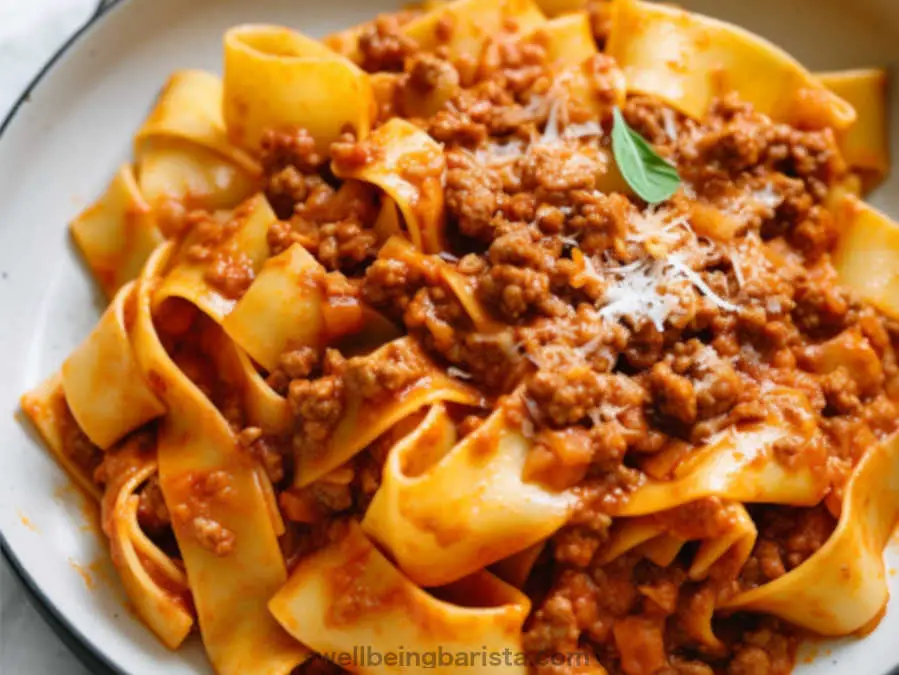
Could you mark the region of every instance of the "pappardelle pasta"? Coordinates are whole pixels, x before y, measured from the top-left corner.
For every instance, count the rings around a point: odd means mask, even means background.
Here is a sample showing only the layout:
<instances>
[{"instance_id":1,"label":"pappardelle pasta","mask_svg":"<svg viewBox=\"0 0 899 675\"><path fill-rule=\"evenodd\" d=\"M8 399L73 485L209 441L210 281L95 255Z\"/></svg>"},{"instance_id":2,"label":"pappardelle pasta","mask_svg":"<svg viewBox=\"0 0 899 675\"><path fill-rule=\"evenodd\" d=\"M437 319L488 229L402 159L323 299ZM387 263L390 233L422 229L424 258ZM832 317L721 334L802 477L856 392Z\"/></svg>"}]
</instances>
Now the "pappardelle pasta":
<instances>
[{"instance_id":1,"label":"pappardelle pasta","mask_svg":"<svg viewBox=\"0 0 899 675\"><path fill-rule=\"evenodd\" d=\"M633 0L433 0L316 41L284 26L243 25L224 35L224 77L189 69L173 74L135 138L133 160L118 171L105 194L71 223L73 237L110 304L95 329L48 380L23 397L22 406L59 462L99 503L113 561L136 614L172 650L197 629L216 673L223 675L431 672L664 675L789 673L803 635L842 636L871 629L885 609L888 593L882 553L899 513L899 281L899 225L861 201L889 169L883 70L811 73L781 50L738 27L672 7Z\"/></svg>"}]
</instances>

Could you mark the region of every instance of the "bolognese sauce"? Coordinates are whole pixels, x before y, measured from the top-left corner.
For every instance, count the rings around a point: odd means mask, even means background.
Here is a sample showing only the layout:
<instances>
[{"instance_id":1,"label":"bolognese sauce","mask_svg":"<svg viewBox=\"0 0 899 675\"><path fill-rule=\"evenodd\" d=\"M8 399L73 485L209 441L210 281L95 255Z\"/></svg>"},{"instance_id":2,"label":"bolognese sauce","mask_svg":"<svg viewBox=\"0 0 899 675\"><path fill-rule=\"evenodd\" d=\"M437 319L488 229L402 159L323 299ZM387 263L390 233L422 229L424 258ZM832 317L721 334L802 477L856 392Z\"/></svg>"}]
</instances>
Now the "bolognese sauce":
<instances>
[{"instance_id":1,"label":"bolognese sauce","mask_svg":"<svg viewBox=\"0 0 899 675\"><path fill-rule=\"evenodd\" d=\"M424 53L399 30L408 15L380 17L357 38L362 68L393 74L379 101L381 116L405 116L444 145L446 222L450 245L438 258L465 281L489 313L490 329L475 325L428 255L415 260L380 255L374 224L378 198L367 186L333 179L305 129L272 131L263 142L266 191L281 220L268 234L275 251L300 242L447 368L447 372L495 399L521 391L518 415L533 426L534 441L525 472L527 479L580 495L569 521L545 546L524 586L535 603L524 630L524 647L541 675L584 672L571 665L546 665L539 655L586 652L612 674L753 675L791 671L798 632L775 618L738 613L715 618L713 639L702 629L719 598L774 580L807 559L827 541L839 514L839 499L827 496L818 507L748 506L760 534L745 566L722 563L701 583L687 575L690 545L665 568L631 552L604 563L614 505L647 480L671 478L660 458L685 453L723 429L765 418L765 392L778 385L804 392L825 442L819 469L828 475L829 495L838 495L865 448L896 429L898 325L841 287L829 256L838 233L826 199L849 174L832 129L813 130L777 123L731 94L717 100L704 119L696 122L652 96L629 95L621 110L627 123L678 169L684 185L666 204L652 206L631 195L598 189L599 150L608 147L620 73L613 59L598 53L587 67L594 109L588 110L561 94L541 39L521 40L510 31L491 38L478 58L454 57L445 49ZM335 350L287 352L268 381L289 398L297 423L293 444L321 443L336 423L347 387L361 387L366 395L401 386L416 370L401 353L346 359ZM292 524L292 547L307 552L329 541L328 532L343 519L361 517L376 488L391 439L381 439L341 469L302 490L282 493L281 503ZM729 528L726 502L711 496L654 516L689 541L713 537ZM352 169L371 161L377 149L347 133L330 150L336 166ZM603 45L609 24L602 1L590 6L595 40ZM774 449L785 467L805 446L787 436ZM299 672L341 672L337 666L313 658ZM423 111L415 102L440 89L440 109ZM462 434L478 428L481 416L459 414Z\"/></svg>"}]
</instances>

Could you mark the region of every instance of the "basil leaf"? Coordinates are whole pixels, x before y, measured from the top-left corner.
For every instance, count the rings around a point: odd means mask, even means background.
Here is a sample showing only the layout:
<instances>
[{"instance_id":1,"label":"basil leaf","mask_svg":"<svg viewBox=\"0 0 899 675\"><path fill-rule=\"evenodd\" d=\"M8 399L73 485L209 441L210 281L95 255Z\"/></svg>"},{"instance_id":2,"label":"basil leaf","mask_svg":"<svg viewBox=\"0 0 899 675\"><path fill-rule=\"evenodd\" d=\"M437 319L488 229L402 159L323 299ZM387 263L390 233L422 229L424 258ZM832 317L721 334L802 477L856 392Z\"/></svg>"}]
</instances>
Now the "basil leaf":
<instances>
[{"instance_id":1,"label":"basil leaf","mask_svg":"<svg viewBox=\"0 0 899 675\"><path fill-rule=\"evenodd\" d=\"M614 123L612 134L612 147L615 158L621 173L628 184L643 200L650 204L662 202L671 197L682 183L676 168L657 154L651 145L639 134L628 126L618 107L613 109Z\"/></svg>"}]
</instances>

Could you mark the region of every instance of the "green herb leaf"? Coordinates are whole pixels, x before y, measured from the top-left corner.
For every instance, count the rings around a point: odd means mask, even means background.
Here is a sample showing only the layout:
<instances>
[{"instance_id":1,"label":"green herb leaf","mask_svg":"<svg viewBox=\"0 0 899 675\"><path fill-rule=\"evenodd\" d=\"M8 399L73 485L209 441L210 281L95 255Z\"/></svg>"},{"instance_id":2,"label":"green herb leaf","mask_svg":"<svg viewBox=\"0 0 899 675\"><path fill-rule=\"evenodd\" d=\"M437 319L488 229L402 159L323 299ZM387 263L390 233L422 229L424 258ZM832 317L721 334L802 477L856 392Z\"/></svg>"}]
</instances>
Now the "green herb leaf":
<instances>
[{"instance_id":1,"label":"green herb leaf","mask_svg":"<svg viewBox=\"0 0 899 675\"><path fill-rule=\"evenodd\" d=\"M682 183L676 168L657 154L651 145L639 134L629 127L617 106L613 111L614 123L612 134L612 147L617 164L624 178L637 195L650 204L662 202L671 197Z\"/></svg>"}]
</instances>

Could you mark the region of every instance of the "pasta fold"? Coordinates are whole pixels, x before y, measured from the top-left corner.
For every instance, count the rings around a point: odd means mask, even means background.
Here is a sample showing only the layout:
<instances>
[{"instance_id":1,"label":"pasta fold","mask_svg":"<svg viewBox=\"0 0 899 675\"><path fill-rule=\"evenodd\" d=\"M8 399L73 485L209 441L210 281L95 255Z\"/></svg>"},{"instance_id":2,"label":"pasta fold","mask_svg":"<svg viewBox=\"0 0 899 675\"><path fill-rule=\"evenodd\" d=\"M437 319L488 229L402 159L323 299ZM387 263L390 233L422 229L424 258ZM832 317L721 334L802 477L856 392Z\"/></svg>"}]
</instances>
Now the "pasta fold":
<instances>
[{"instance_id":1,"label":"pasta fold","mask_svg":"<svg viewBox=\"0 0 899 675\"><path fill-rule=\"evenodd\" d=\"M140 617L168 648L177 649L191 631L194 621L187 577L141 530L137 517L140 498L134 494L140 486L157 472L156 461L140 449L140 439L131 438L106 461L118 464L112 483L108 484L102 502L102 527L110 541L111 557L128 596Z\"/></svg>"},{"instance_id":2,"label":"pasta fold","mask_svg":"<svg viewBox=\"0 0 899 675\"><path fill-rule=\"evenodd\" d=\"M357 167L346 167L335 162L331 168L339 178L360 180L374 184L384 190L397 204L405 220L411 241L420 250L430 253L436 253L444 249L444 195L441 181L445 170L443 148L426 133L402 118L394 118L375 130L368 141L371 160Z\"/></svg>"},{"instance_id":3,"label":"pasta fold","mask_svg":"<svg viewBox=\"0 0 899 675\"><path fill-rule=\"evenodd\" d=\"M865 69L816 74L818 80L831 91L853 106L857 114L856 122L838 134L839 144L844 158L853 170L861 173L867 190L871 189L885 177L890 165L890 159L887 91L888 77L884 69Z\"/></svg>"},{"instance_id":4,"label":"pasta fold","mask_svg":"<svg viewBox=\"0 0 899 675\"><path fill-rule=\"evenodd\" d=\"M501 406L472 434L458 442L453 425L444 408L435 405L420 426L392 449L384 469L381 488L376 494L362 523L364 531L388 550L405 574L422 586L437 586L454 581L540 542L564 524L574 501L573 495L553 491L522 479L522 472L531 444L508 420L506 412Z\"/></svg>"},{"instance_id":5,"label":"pasta fold","mask_svg":"<svg viewBox=\"0 0 899 675\"><path fill-rule=\"evenodd\" d=\"M308 656L308 651L285 634L267 612L266 603L283 584L287 576L270 511L270 505L255 460L243 454L227 422L203 394L170 359L156 333L151 312L154 287L172 252L172 244L160 247L148 261L137 287L137 307L133 343L143 371L156 374L150 380L170 411L159 426L158 441L159 482L172 514L172 524L190 581L206 651L219 675L236 675L250 671L264 675L280 675L288 673ZM219 548L230 543L227 551Z\"/></svg>"},{"instance_id":6,"label":"pasta fold","mask_svg":"<svg viewBox=\"0 0 899 675\"><path fill-rule=\"evenodd\" d=\"M752 103L756 111L799 127L847 129L856 119L856 112L850 104L829 90L790 56L771 43L734 25L665 5L635 0L616 0L613 7L613 24L606 50L625 71L629 91L655 95L690 117L702 118L714 98L729 92L736 92L742 100Z\"/></svg>"},{"instance_id":7,"label":"pasta fold","mask_svg":"<svg viewBox=\"0 0 899 675\"><path fill-rule=\"evenodd\" d=\"M577 66L598 52L593 36L589 15L586 11L580 11L550 19L544 24L538 26L528 38L543 46L547 49L547 60L556 67Z\"/></svg>"},{"instance_id":8,"label":"pasta fold","mask_svg":"<svg viewBox=\"0 0 899 675\"><path fill-rule=\"evenodd\" d=\"M446 375L430 361L417 344L410 337L405 337L383 346L379 350L389 350L395 348L412 353L423 366L423 374L414 381L406 385L397 395L383 399L369 400L354 388L347 392L343 414L328 439L322 446L301 451L296 458L295 487L305 487L343 464L400 421L425 407L442 401L471 406L483 406L484 402L480 394ZM373 354L372 359L377 360L381 355Z\"/></svg>"},{"instance_id":9,"label":"pasta fold","mask_svg":"<svg viewBox=\"0 0 899 675\"><path fill-rule=\"evenodd\" d=\"M133 354L127 323L133 320L133 282L129 282L119 291L91 334L68 358L62 366L62 385L68 405L79 426L94 444L105 450L130 432L164 413L165 407L146 382Z\"/></svg>"},{"instance_id":10,"label":"pasta fold","mask_svg":"<svg viewBox=\"0 0 899 675\"><path fill-rule=\"evenodd\" d=\"M98 502L102 497L102 492L93 479L92 473L76 461L74 457L67 452L66 440L75 422L67 405L62 386L62 375L57 373L21 397L20 403L23 411L37 430L53 457L83 491Z\"/></svg>"},{"instance_id":11,"label":"pasta fold","mask_svg":"<svg viewBox=\"0 0 899 675\"><path fill-rule=\"evenodd\" d=\"M139 190L132 166L126 165L119 170L103 197L76 217L70 225L72 234L94 277L108 297L112 298L121 286L137 277L146 259L163 238L158 228L155 215Z\"/></svg>"},{"instance_id":12,"label":"pasta fold","mask_svg":"<svg viewBox=\"0 0 899 675\"><path fill-rule=\"evenodd\" d=\"M520 630L530 609L530 600L514 588L485 572L480 572L441 589L439 599L425 592L401 573L369 541L356 523L347 523L347 533L341 540L303 559L284 586L268 604L272 613L286 630L298 640L357 672L380 674L407 672L431 672L447 674L460 672L526 674L526 664L513 658L497 662L486 660L491 655L521 653ZM455 659L460 655L470 655L473 650L484 653L485 661L469 661L463 666ZM394 663L366 661L367 653L395 655ZM422 659L436 656L438 652L451 654L450 663L422 663ZM418 660L408 664L395 662L403 652Z\"/></svg>"},{"instance_id":13,"label":"pasta fold","mask_svg":"<svg viewBox=\"0 0 899 675\"><path fill-rule=\"evenodd\" d=\"M858 296L894 318L899 317L899 225L889 217L851 195L847 195L835 206L835 216L840 228L840 234L833 256L833 262L842 283L854 291Z\"/></svg>"},{"instance_id":14,"label":"pasta fold","mask_svg":"<svg viewBox=\"0 0 899 675\"><path fill-rule=\"evenodd\" d=\"M769 613L825 636L845 635L860 629L876 617L887 601L889 593L882 554L899 515L899 502L895 499L899 486L899 437L894 436L869 451L857 465L845 489L841 513L836 529L824 545L802 564L772 582L738 595L723 606L727 609Z\"/></svg>"},{"instance_id":15,"label":"pasta fold","mask_svg":"<svg viewBox=\"0 0 899 675\"><path fill-rule=\"evenodd\" d=\"M280 355L292 348L308 346L318 349L324 345L325 331L323 305L325 301L321 284L324 270L318 261L299 244L294 244L289 249L267 261L262 267L255 281L223 322L223 328L255 361L271 372L277 367Z\"/></svg>"},{"instance_id":16,"label":"pasta fold","mask_svg":"<svg viewBox=\"0 0 899 675\"><path fill-rule=\"evenodd\" d=\"M292 30L276 26L247 25L233 28L226 33L224 43L224 117L229 139L241 146L258 151L264 130L304 128L312 135L320 152L327 153L328 146L349 128L361 139L368 134L375 114L374 101L368 75L349 60L320 43Z\"/></svg>"},{"instance_id":17,"label":"pasta fold","mask_svg":"<svg viewBox=\"0 0 899 675\"><path fill-rule=\"evenodd\" d=\"M747 503L772 503L799 506L814 506L822 499L829 484L824 460L825 456L806 395L798 390L780 388L765 394L770 412L766 420L739 430L729 429L690 453L689 458L677 466L671 481L649 481L632 492L614 511L615 516L637 516L660 512L701 498L714 496ZM792 437L804 445L795 465L787 466L778 459L775 448L778 441ZM793 422L788 422L780 411L788 409Z\"/></svg>"},{"instance_id":18,"label":"pasta fold","mask_svg":"<svg viewBox=\"0 0 899 675\"><path fill-rule=\"evenodd\" d=\"M610 540L600 558L604 565L631 551L637 551L658 565L665 567L669 565L687 542L694 538L688 533L672 530L663 517L644 516L621 520L613 526ZM712 567L719 562L726 562L729 568L738 571L742 568L752 552L757 536L757 529L745 508L739 503L731 502L726 504L723 518L727 523L726 529L711 538L701 540L688 571L688 577L693 581L700 581L707 578Z\"/></svg>"},{"instance_id":19,"label":"pasta fold","mask_svg":"<svg viewBox=\"0 0 899 675\"><path fill-rule=\"evenodd\" d=\"M197 259L189 254L193 246L202 242L202 234L197 227L180 244L179 249L161 283L159 290L153 297L154 309L170 297L179 297L197 306L200 310L220 324L235 307L238 301L210 283L207 274L211 260L207 258ZM220 256L241 259L255 271L259 270L270 254L267 238L268 229L277 219L264 195L259 193L238 207L234 212L216 214L221 218L230 222L231 232L224 241L214 243L215 252Z\"/></svg>"},{"instance_id":20,"label":"pasta fold","mask_svg":"<svg viewBox=\"0 0 899 675\"><path fill-rule=\"evenodd\" d=\"M451 55L479 54L491 35L500 35L512 25L522 34L546 22L545 17L533 0L457 0L435 7L422 16L413 20L404 26L404 33L415 41L421 49L432 51L441 45L447 47ZM454 26L448 38L444 36L444 25Z\"/></svg>"}]
</instances>

